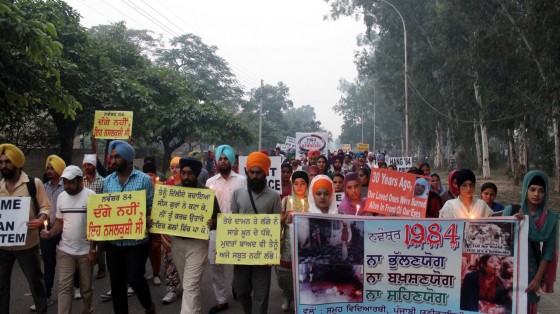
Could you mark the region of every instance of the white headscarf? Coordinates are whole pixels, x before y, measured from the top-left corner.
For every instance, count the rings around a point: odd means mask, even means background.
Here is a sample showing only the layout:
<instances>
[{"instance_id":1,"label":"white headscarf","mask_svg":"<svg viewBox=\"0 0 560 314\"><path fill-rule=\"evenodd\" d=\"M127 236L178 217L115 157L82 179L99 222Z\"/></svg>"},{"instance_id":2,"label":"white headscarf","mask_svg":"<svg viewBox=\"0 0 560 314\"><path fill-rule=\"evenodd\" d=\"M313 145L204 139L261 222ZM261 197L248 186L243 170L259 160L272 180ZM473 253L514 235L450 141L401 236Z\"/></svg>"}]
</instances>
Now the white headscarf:
<instances>
[{"instance_id":1,"label":"white headscarf","mask_svg":"<svg viewBox=\"0 0 560 314\"><path fill-rule=\"evenodd\" d=\"M332 189L333 193L331 195L330 203L327 215L328 214L338 214L338 209L335 201L334 200L334 186L329 176L323 175L316 175L312 180L310 184L308 200L309 206L308 212L313 213L317 213L322 214L323 212L316 205L314 198L314 193L313 191L315 183L320 180L327 180L333 186Z\"/></svg>"}]
</instances>

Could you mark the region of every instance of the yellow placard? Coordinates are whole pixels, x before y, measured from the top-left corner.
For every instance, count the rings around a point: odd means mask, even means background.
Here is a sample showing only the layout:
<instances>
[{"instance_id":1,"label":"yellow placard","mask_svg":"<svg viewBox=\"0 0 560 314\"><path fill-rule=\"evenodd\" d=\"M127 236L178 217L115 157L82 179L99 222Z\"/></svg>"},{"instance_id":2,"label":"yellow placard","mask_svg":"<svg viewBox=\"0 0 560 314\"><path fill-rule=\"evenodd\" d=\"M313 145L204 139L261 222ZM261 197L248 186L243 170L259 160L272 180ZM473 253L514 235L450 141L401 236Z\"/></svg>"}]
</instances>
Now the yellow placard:
<instances>
[{"instance_id":1,"label":"yellow placard","mask_svg":"<svg viewBox=\"0 0 560 314\"><path fill-rule=\"evenodd\" d=\"M143 239L146 235L146 190L139 191L130 191L119 193L115 193L97 194L89 196L87 214L87 239L97 241L113 240L132 239Z\"/></svg>"},{"instance_id":2,"label":"yellow placard","mask_svg":"<svg viewBox=\"0 0 560 314\"><path fill-rule=\"evenodd\" d=\"M216 240L216 263L221 264L254 265L270 265L279 264L280 260L280 214L218 214L218 218Z\"/></svg>"},{"instance_id":3,"label":"yellow placard","mask_svg":"<svg viewBox=\"0 0 560 314\"><path fill-rule=\"evenodd\" d=\"M152 224L149 230L151 233L155 233L202 239L209 239L209 230L207 226L207 221L211 218L214 208L214 190L209 189L189 188L177 186L157 185L151 214Z\"/></svg>"},{"instance_id":4,"label":"yellow placard","mask_svg":"<svg viewBox=\"0 0 560 314\"><path fill-rule=\"evenodd\" d=\"M96 139L126 139L130 138L132 130L133 115L133 111L95 111L93 134Z\"/></svg>"},{"instance_id":5,"label":"yellow placard","mask_svg":"<svg viewBox=\"0 0 560 314\"><path fill-rule=\"evenodd\" d=\"M362 143L358 143L357 146L357 152L368 152L369 150L369 144Z\"/></svg>"}]
</instances>

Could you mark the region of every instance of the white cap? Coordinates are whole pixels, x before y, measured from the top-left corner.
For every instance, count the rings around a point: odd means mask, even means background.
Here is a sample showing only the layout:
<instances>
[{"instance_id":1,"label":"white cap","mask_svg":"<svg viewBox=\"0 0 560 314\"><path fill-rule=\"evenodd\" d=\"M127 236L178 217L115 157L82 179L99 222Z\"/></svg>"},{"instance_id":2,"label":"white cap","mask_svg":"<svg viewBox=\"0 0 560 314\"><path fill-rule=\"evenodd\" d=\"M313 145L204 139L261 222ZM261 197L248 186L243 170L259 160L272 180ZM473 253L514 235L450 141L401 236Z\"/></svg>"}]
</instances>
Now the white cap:
<instances>
[{"instance_id":1,"label":"white cap","mask_svg":"<svg viewBox=\"0 0 560 314\"><path fill-rule=\"evenodd\" d=\"M97 163L97 155L95 154L85 154L84 157L82 165L87 163L91 164L95 166Z\"/></svg>"},{"instance_id":2,"label":"white cap","mask_svg":"<svg viewBox=\"0 0 560 314\"><path fill-rule=\"evenodd\" d=\"M81 169L79 167L72 165L65 168L61 176L63 178L70 180L72 180L77 176L83 177L83 173Z\"/></svg>"}]
</instances>

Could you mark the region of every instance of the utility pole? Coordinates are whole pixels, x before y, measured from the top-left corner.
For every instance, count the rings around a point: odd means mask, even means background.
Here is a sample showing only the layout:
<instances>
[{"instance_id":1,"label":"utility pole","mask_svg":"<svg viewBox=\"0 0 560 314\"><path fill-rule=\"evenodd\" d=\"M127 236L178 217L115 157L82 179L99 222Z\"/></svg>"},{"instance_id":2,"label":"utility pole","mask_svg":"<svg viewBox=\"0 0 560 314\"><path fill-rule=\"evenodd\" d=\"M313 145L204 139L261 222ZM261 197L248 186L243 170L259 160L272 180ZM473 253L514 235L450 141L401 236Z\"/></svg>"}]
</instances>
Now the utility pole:
<instances>
[{"instance_id":1,"label":"utility pole","mask_svg":"<svg viewBox=\"0 0 560 314\"><path fill-rule=\"evenodd\" d=\"M262 149L262 111L263 107L264 89L264 83L262 79L261 80L261 93L259 111L259 137L258 150L261 151Z\"/></svg>"}]
</instances>

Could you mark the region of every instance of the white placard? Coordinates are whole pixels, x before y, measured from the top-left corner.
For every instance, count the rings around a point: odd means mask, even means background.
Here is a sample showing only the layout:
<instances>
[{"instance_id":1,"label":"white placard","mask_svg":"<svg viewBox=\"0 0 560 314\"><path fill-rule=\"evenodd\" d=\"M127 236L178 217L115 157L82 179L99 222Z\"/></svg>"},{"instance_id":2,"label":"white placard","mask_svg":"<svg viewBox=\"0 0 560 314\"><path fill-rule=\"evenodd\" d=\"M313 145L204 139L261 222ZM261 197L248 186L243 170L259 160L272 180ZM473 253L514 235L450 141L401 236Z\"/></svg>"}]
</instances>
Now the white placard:
<instances>
[{"instance_id":1,"label":"white placard","mask_svg":"<svg viewBox=\"0 0 560 314\"><path fill-rule=\"evenodd\" d=\"M27 222L29 221L30 197L0 197L0 247L15 246L25 245L27 232Z\"/></svg>"},{"instance_id":2,"label":"white placard","mask_svg":"<svg viewBox=\"0 0 560 314\"><path fill-rule=\"evenodd\" d=\"M268 156L271 160L271 166L267 178L267 186L279 194L283 193L282 192L281 177L281 156ZM245 172L246 164L247 160L247 156L239 156L239 167L241 175L246 175Z\"/></svg>"}]
</instances>

